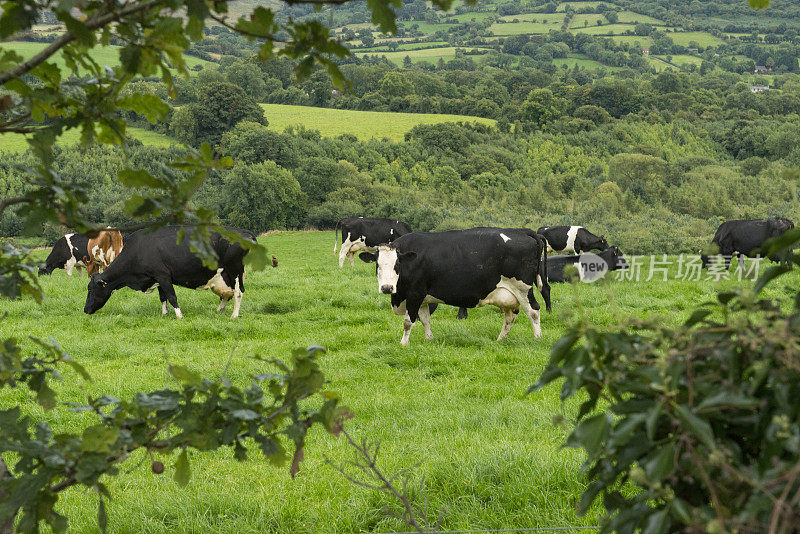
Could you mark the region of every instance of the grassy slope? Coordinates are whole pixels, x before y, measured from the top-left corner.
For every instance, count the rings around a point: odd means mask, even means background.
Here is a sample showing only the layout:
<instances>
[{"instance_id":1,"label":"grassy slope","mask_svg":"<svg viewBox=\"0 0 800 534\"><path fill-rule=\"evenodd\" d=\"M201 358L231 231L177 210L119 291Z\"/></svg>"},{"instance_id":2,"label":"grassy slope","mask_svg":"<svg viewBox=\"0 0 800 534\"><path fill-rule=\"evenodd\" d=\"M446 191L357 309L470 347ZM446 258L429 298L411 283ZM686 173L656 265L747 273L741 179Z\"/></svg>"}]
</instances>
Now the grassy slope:
<instances>
[{"instance_id":1,"label":"grassy slope","mask_svg":"<svg viewBox=\"0 0 800 534\"><path fill-rule=\"evenodd\" d=\"M9 42L0 44L0 48L7 50L14 50L24 58L22 59L28 59L46 47L48 43L20 42ZM121 48L117 46L98 46L90 55L101 65L105 65L114 66L119 64L119 52ZM207 67L216 64L191 56L185 56L185 60L188 68L190 69L196 65L200 65ZM60 54L57 54L53 60L62 70L65 74L67 73L65 64Z\"/></svg>"},{"instance_id":2,"label":"grassy slope","mask_svg":"<svg viewBox=\"0 0 800 534\"><path fill-rule=\"evenodd\" d=\"M723 43L723 40L705 32L676 32L672 33L667 33L667 36L671 37L674 43L683 46L689 46L690 42L695 41L702 47L717 46Z\"/></svg>"},{"instance_id":3,"label":"grassy slope","mask_svg":"<svg viewBox=\"0 0 800 534\"><path fill-rule=\"evenodd\" d=\"M141 141L146 145L165 147L173 144L177 144L177 141L159 133L129 126L127 129L128 136ZM21 152L27 149L29 146L24 135L20 134L7 133L0 135L0 150L4 150L12 152ZM74 129L66 132L59 140L59 144L67 145L77 143L80 139L80 132Z\"/></svg>"},{"instance_id":4,"label":"grassy slope","mask_svg":"<svg viewBox=\"0 0 800 534\"><path fill-rule=\"evenodd\" d=\"M610 71L621 70L620 67L607 66L597 61L583 57L568 57L566 58L554 58L552 62L557 66L561 66L565 65L572 69L576 65L582 68L585 68L590 70L601 69L605 69Z\"/></svg>"},{"instance_id":5,"label":"grassy slope","mask_svg":"<svg viewBox=\"0 0 800 534\"><path fill-rule=\"evenodd\" d=\"M534 527L596 524L597 516L575 517L574 506L583 487L580 453L560 447L567 431L552 424L552 417L562 411L556 386L526 398L523 393L546 364L552 344L563 334L566 315L582 308L596 324L607 325L632 314L664 317L667 324L684 320L694 305L712 298L715 289L736 284L729 282L626 282L554 287L554 313L543 315L543 339L534 340L529 324L521 318L503 343L494 341L503 320L492 307L471 311L468 321L457 321L455 308L441 307L433 316L434 340L426 342L418 325L408 348L399 347L402 320L391 313L387 297L376 292L374 267L361 264L339 270L331 250L332 233L277 233L262 239L281 262L278 269L248 274L242 317L237 322L215 313L216 299L207 292L176 289L185 320L161 316L157 297L120 289L96 316L83 315L86 276L67 277L63 270L42 281L49 298L39 307L28 299L9 303L2 331L20 337L53 335L76 359L85 364L95 380L85 385L90 394L108 393L125 399L137 391L158 389L164 386L164 351L171 360L211 377L219 376L237 339L236 350L228 375L235 383L246 384L250 373L264 372L265 366L242 356L253 353L284 359L292 348L320 343L330 350L322 362L332 390L338 391L357 417L348 424L354 435L383 441L381 465L389 472L420 463L413 472L425 478L425 491L433 511L445 506L444 529ZM347 483L323 463L323 454L339 461L350 457L342 442L315 431L310 438L301 475L292 482L286 468L274 470L255 453L246 463L236 463L227 452L192 455L193 482L184 490L172 483L171 459L164 476L154 476L146 464L108 484L115 497L109 504L110 530L117 533L216 532L347 533L368 531L409 530L385 514L386 499ZM59 507L70 516L74 532L96 532L96 494L70 489ZM60 407L47 415L34 411L60 429L80 430L89 419ZM81 401L80 381L68 371L58 388L62 401ZM18 391L0 393L0 407L20 402ZM780 284L797 288L800 278L796 272ZM142 457L137 452L124 467L131 470ZM566 414L573 417L578 403L569 403Z\"/></svg>"},{"instance_id":6,"label":"grassy slope","mask_svg":"<svg viewBox=\"0 0 800 534\"><path fill-rule=\"evenodd\" d=\"M402 65L405 57L408 56L413 62L424 62L433 63L437 62L440 58L446 61L454 59L456 49L461 48L465 50L472 50L480 47L450 47L431 48L412 50L402 50L394 52L383 52L366 49L362 52L355 52L355 56L362 57L365 55L373 55L384 56L389 60L398 65ZM480 55L471 56L476 61L480 61L482 56Z\"/></svg>"},{"instance_id":7,"label":"grassy slope","mask_svg":"<svg viewBox=\"0 0 800 534\"><path fill-rule=\"evenodd\" d=\"M323 108L274 104L262 104L271 129L281 131L290 126L302 125L309 129L319 130L324 136L334 137L346 133L356 135L359 139L382 138L386 137L396 140L402 140L405 133L418 124L431 124L461 121L495 124L491 119L457 115L432 114L390 113L380 112L344 110Z\"/></svg>"}]
</instances>

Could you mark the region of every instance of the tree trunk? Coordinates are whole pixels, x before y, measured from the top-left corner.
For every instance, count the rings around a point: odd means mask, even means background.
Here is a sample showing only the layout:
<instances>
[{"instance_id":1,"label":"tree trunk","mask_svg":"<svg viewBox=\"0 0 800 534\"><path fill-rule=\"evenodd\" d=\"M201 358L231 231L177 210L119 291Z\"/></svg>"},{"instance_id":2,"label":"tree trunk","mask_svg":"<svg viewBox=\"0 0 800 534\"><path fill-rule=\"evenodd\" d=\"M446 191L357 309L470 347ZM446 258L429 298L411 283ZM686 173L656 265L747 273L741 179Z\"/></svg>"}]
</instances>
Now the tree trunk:
<instances>
[{"instance_id":1,"label":"tree trunk","mask_svg":"<svg viewBox=\"0 0 800 534\"><path fill-rule=\"evenodd\" d=\"M12 516L5 521L0 524L0 534L14 534L14 522L15 516ZM10 477L10 474L1 456L0 459L0 481ZM3 501L8 495L0 488L0 501Z\"/></svg>"}]
</instances>

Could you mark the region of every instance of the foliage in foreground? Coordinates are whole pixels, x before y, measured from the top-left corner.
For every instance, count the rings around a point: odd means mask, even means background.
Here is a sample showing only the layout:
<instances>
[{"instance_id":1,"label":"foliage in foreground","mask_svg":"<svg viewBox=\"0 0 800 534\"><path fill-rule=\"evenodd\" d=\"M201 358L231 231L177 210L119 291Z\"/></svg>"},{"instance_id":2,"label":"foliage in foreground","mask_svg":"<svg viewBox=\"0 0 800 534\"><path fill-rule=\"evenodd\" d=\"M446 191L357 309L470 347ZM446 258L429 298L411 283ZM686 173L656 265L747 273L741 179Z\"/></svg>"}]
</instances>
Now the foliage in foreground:
<instances>
[{"instance_id":1,"label":"foliage in foreground","mask_svg":"<svg viewBox=\"0 0 800 534\"><path fill-rule=\"evenodd\" d=\"M317 354L325 351L320 346L293 351L291 365L274 359L267 361L279 372L255 375L247 389L232 384L224 374L217 380L204 379L183 366L170 365L168 370L179 386L146 393L138 393L128 401L105 396L88 397L86 404L73 404L71 410L91 412L95 420L78 433L54 433L46 422L35 422L17 406L0 411L0 454L18 459L9 478L0 477L0 526L21 513L17 529L23 532L36 532L44 522L57 532L67 531L67 519L55 510L60 492L77 485L95 489L99 494L98 524L105 531L108 522L104 499L111 498L104 477L121 475L120 465L138 450L169 455L179 450L174 466L174 480L185 486L191 477L189 450L208 451L230 446L239 462L247 459L247 443L254 443L273 465L281 465L291 456L290 473L295 476L304 457L304 443L307 432L315 424L320 424L329 432L338 435L346 410L339 406L336 393L322 391L324 377L318 365ZM39 353L27 356L13 337L0 346L0 387L26 387L38 404L48 410L56 407L56 394L47 383L49 379L58 378L58 365L69 365L86 380L90 380L87 372L55 343L32 339L39 346ZM154 459L151 468L156 475L164 471L164 464ZM305 400L318 394L322 397L318 403Z\"/></svg>"},{"instance_id":2,"label":"foliage in foreground","mask_svg":"<svg viewBox=\"0 0 800 534\"><path fill-rule=\"evenodd\" d=\"M800 297L798 293L789 313L777 302L757 297L760 290L789 269L778 265L765 272L752 292L743 290L718 294L718 301L704 304L680 328L663 327L658 320L636 320L608 332L586 324L577 324L553 346L551 360L532 391L563 377L562 400L584 391L589 397L581 406L574 431L569 435L567 446L584 448L588 457L584 466L590 482L577 508L584 513L600 494L608 515L603 532L667 532L686 529L693 532L795 532L800 519ZM800 231L795 229L767 246L766 254L791 250L800 244ZM800 255L792 253L789 262L800 266Z\"/></svg>"}]
</instances>

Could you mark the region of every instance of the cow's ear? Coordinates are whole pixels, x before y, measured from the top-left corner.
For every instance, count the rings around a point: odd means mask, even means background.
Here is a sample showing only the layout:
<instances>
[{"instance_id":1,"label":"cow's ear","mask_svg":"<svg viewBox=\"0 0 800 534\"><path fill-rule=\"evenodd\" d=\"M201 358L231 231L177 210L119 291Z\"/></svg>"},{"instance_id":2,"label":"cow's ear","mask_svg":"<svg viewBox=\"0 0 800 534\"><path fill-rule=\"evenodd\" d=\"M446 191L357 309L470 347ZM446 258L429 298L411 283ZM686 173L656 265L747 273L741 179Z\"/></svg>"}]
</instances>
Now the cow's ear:
<instances>
[{"instance_id":1,"label":"cow's ear","mask_svg":"<svg viewBox=\"0 0 800 534\"><path fill-rule=\"evenodd\" d=\"M367 252L363 252L359 254L359 258L363 261L367 263L372 263L377 261L377 257L376 254L371 253Z\"/></svg>"},{"instance_id":2,"label":"cow's ear","mask_svg":"<svg viewBox=\"0 0 800 534\"><path fill-rule=\"evenodd\" d=\"M417 253L413 251L408 251L410 252L402 252L398 253L398 258L401 260L406 261L410 261L416 258L417 254Z\"/></svg>"}]
</instances>

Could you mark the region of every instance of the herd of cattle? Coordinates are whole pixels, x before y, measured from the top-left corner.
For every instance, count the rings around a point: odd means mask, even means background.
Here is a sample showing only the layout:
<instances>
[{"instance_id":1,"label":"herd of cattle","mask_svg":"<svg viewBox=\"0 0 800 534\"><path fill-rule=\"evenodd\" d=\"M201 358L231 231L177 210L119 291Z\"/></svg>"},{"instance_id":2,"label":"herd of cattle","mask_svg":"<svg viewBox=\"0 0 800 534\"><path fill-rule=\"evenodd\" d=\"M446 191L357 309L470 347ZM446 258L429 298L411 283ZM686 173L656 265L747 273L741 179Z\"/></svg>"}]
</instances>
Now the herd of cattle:
<instances>
[{"instance_id":1,"label":"herd of cattle","mask_svg":"<svg viewBox=\"0 0 800 534\"><path fill-rule=\"evenodd\" d=\"M580 226L552 226L537 229L483 227L442 232L413 232L407 224L393 219L356 217L340 220L335 229L334 254L339 245L338 232L341 228L342 243L338 258L341 268L347 258L353 266L355 254L366 263L375 263L379 293L390 295L393 312L404 317L404 329L401 344L408 344L412 328L418 319L424 326L426 339L431 339L430 317L440 303L460 308L458 318L467 318L467 309L491 304L503 311L504 321L498 340L505 338L520 310L528 317L536 337L541 337L540 308L532 289L536 287L549 311L551 307L549 282L565 282L569 275L567 267L575 266L580 277L588 266L582 253L596 250L593 260L602 259L607 270L624 269L627 264L619 248ZM234 299L232 318L238 317L244 290L244 260L247 250L213 232L209 245L219 259L217 270L209 269L190 249L186 239L178 244L179 226L166 226L155 231L141 230L124 237L116 230L104 230L94 234L67 234L57 241L38 274L48 274L61 267L71 275L75 268L85 268L90 278L84 312L90 315L102 308L115 290L125 287L144 292L158 291L163 314L168 314L168 303L178 318L183 318L173 285L196 289L211 289L221 300L217 311L223 311L229 300ZM713 239L728 268L731 256L755 255L767 239L778 237L795 225L787 218L726 221L718 229ZM245 230L232 229L251 241L256 236ZM708 266L710 257L703 255L703 268ZM549 252L573 253L549 257Z\"/></svg>"}]
</instances>

